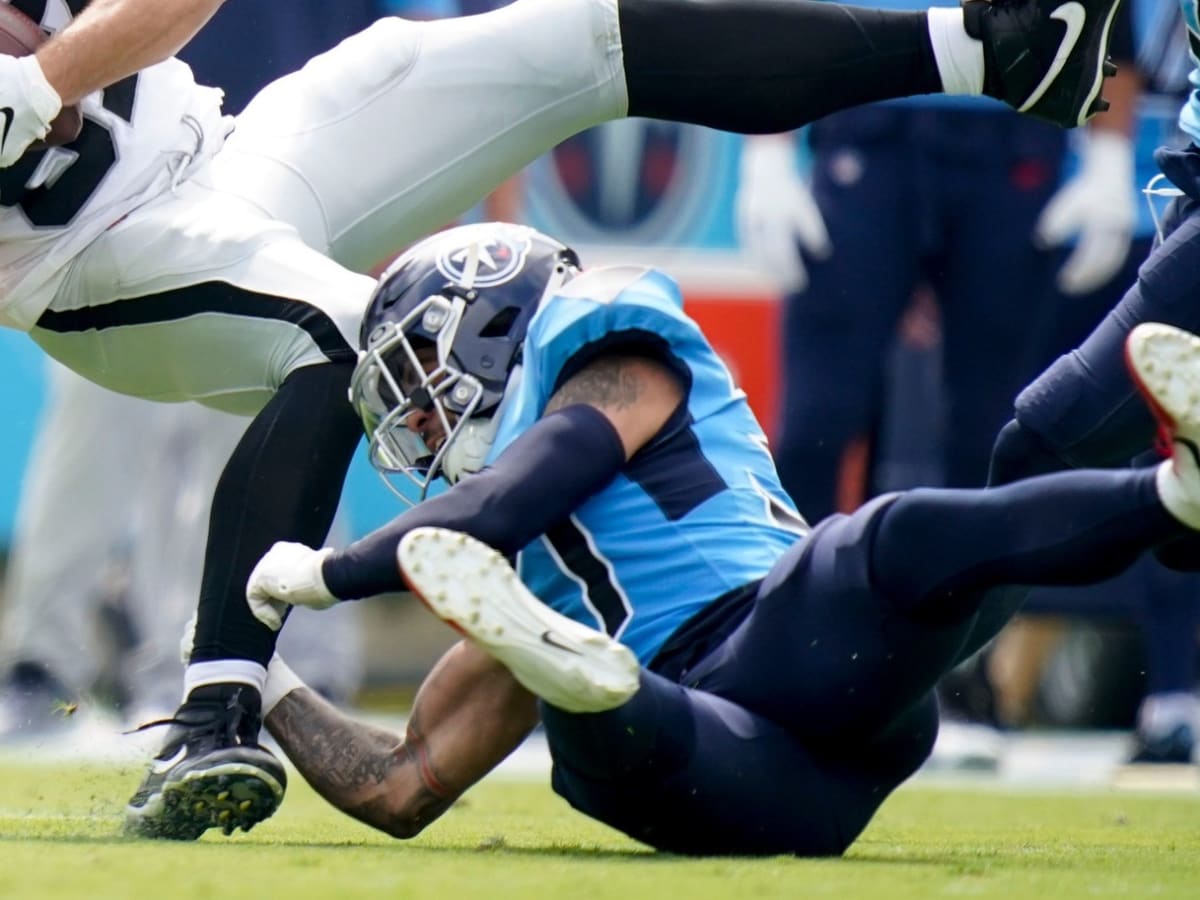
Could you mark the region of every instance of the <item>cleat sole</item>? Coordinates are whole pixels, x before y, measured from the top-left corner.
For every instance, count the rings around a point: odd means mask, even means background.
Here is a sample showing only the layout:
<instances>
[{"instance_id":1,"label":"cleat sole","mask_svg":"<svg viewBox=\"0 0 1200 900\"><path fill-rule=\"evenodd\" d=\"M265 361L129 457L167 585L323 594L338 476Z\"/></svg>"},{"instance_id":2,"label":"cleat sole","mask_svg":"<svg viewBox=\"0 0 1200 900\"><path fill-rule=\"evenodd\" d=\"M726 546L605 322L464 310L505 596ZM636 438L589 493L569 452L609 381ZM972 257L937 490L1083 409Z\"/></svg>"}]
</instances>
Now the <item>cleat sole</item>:
<instances>
[{"instance_id":1,"label":"cleat sole","mask_svg":"<svg viewBox=\"0 0 1200 900\"><path fill-rule=\"evenodd\" d=\"M547 607L525 587L506 560L489 546L459 533L433 528L417 528L404 537L397 552L400 567L414 593L438 616L507 666L519 683L551 705L572 712L597 712L621 706L638 690L641 669L633 652L607 634L574 621Z\"/></svg>"}]
</instances>

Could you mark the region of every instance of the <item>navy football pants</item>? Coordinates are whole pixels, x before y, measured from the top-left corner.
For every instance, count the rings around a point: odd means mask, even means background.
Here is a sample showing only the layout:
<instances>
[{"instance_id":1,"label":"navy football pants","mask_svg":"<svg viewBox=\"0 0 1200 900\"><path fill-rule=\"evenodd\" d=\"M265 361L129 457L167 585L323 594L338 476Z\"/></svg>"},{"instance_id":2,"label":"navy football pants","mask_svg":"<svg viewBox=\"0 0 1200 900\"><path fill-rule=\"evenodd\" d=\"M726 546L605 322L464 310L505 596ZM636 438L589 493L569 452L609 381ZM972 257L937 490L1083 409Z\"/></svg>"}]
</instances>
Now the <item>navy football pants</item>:
<instances>
[{"instance_id":1,"label":"navy football pants","mask_svg":"<svg viewBox=\"0 0 1200 900\"><path fill-rule=\"evenodd\" d=\"M937 734L937 712L931 689L959 657L978 608L991 589L1008 584L1083 584L1109 577L1132 563L1142 552L1187 532L1162 509L1151 470L1064 472L992 490L920 490L878 498L853 514L829 517L784 555L763 581L753 608L738 628L677 682L644 671L641 690L623 707L599 714L570 714L544 705L543 716L555 764L553 785L574 807L660 849L684 853L834 855L846 850L886 797L924 762Z\"/></svg>"}]
</instances>

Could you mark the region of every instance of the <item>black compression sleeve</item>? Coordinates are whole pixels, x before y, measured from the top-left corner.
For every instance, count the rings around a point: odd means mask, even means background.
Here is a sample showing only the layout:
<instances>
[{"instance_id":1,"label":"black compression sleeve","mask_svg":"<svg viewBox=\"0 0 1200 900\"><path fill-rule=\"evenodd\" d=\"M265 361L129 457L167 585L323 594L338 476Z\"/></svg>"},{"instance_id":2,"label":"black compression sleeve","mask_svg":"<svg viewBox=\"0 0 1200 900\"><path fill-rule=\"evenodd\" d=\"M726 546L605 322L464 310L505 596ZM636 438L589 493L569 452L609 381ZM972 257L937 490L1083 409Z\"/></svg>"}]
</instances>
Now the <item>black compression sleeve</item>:
<instances>
[{"instance_id":1,"label":"black compression sleeve","mask_svg":"<svg viewBox=\"0 0 1200 900\"><path fill-rule=\"evenodd\" d=\"M325 561L322 572L328 589L340 599L355 599L406 589L398 569L395 555L400 539L409 531L420 526L438 526L467 533L507 555L513 555L609 483L625 464L624 448L616 430L604 414L589 405L573 405L546 416L518 438L487 469L467 477L446 492L420 504Z\"/></svg>"}]
</instances>

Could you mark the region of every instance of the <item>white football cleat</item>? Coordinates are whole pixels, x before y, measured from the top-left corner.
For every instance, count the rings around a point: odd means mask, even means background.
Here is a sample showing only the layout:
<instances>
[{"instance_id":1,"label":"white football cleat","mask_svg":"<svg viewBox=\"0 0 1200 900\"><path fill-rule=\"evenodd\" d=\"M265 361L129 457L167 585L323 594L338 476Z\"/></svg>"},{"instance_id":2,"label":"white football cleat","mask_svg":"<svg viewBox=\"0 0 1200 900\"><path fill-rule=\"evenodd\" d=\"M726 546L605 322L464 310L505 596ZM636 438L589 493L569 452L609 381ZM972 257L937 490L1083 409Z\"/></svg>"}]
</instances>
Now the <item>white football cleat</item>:
<instances>
[{"instance_id":1,"label":"white football cleat","mask_svg":"<svg viewBox=\"0 0 1200 900\"><path fill-rule=\"evenodd\" d=\"M420 599L438 616L505 665L525 688L556 708L575 713L599 712L620 706L638 690L640 666L633 652L606 634L575 621L549 608L528 590L504 557L487 545L467 535L447 529L424 527L409 532L401 541L397 553L401 572Z\"/></svg>"},{"instance_id":2,"label":"white football cleat","mask_svg":"<svg viewBox=\"0 0 1200 900\"><path fill-rule=\"evenodd\" d=\"M1157 479L1158 491L1164 505L1172 515L1193 529L1200 529L1200 337L1175 327L1157 323L1144 323L1135 327L1126 339L1125 353L1131 375L1159 422L1163 450L1170 453L1170 459L1159 467Z\"/></svg>"}]
</instances>

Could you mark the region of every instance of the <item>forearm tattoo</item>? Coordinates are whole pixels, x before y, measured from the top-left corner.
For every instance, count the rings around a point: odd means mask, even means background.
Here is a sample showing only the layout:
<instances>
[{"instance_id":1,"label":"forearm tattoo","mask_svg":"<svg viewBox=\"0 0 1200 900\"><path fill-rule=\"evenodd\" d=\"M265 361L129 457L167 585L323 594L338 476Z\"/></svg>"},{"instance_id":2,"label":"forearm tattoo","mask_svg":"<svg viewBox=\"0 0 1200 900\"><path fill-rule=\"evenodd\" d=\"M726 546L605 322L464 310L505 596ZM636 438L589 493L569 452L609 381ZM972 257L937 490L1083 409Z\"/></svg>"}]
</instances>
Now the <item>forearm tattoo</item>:
<instances>
[{"instance_id":1,"label":"forearm tattoo","mask_svg":"<svg viewBox=\"0 0 1200 900\"><path fill-rule=\"evenodd\" d=\"M627 408L636 404L640 398L644 385L639 369L630 357L606 356L594 360L565 382L555 393L547 405L546 414L574 404L584 403L600 408Z\"/></svg>"},{"instance_id":2,"label":"forearm tattoo","mask_svg":"<svg viewBox=\"0 0 1200 900\"><path fill-rule=\"evenodd\" d=\"M452 805L459 793L446 786L429 759L419 723L410 720L405 741L392 733L349 719L309 690L295 690L284 697L271 712L267 722L270 731L310 785L327 800L349 815L392 833L399 831L414 834ZM397 828L398 810L406 827ZM409 769L414 778L404 778L404 769Z\"/></svg>"}]
</instances>

